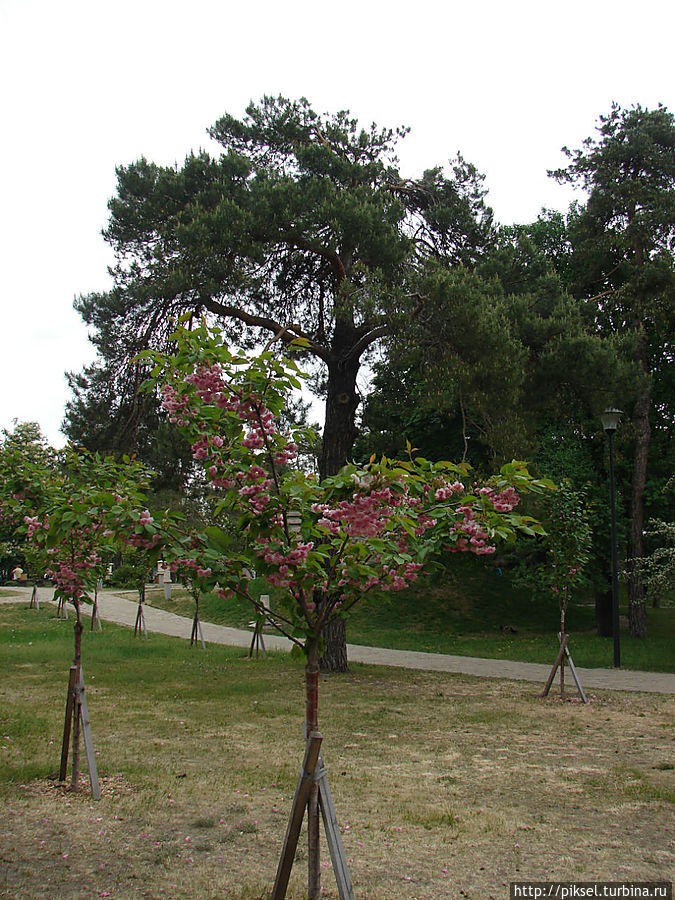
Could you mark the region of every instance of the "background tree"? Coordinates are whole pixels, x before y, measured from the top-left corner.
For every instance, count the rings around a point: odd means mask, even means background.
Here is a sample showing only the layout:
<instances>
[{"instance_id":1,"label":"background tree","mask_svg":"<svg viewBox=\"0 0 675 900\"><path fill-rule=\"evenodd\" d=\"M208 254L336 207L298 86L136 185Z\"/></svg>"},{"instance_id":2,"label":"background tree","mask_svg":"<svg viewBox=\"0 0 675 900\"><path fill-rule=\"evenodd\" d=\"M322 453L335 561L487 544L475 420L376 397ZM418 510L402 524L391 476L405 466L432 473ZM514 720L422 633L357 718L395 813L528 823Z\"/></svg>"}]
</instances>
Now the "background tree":
<instances>
[{"instance_id":1,"label":"background tree","mask_svg":"<svg viewBox=\"0 0 675 900\"><path fill-rule=\"evenodd\" d=\"M447 455L447 441L476 466L490 467L506 459L535 453L541 433L552 423L577 422L603 406L608 379L627 381L616 340L605 338L565 287L551 262L523 228L500 229L493 245L474 269L429 267L422 285L425 303L412 327L394 335L381 362L375 365L375 389L368 400L363 420L365 434L359 445L363 453L370 452L370 437L383 452L394 452L411 437L436 459Z\"/></svg>"},{"instance_id":2,"label":"background tree","mask_svg":"<svg viewBox=\"0 0 675 900\"><path fill-rule=\"evenodd\" d=\"M225 151L217 160L203 152L188 157L182 168L162 168L143 160L118 170L118 195L110 202L111 220L105 235L117 255L112 291L80 298L76 306L95 331L93 339L103 359L121 362L149 343L161 344L182 312L211 313L225 323L236 342L247 345L276 334L284 345L301 339L304 350L322 365L326 409L320 465L321 477L337 472L350 455L354 437L354 417L359 401L355 380L365 353L389 330L396 316L410 317L418 303L410 278L428 257L438 257L450 264L472 261L490 236L491 214L484 204L480 175L459 157L449 179L438 169L428 170L418 182L401 179L393 151L404 130L362 129L344 112L322 118L304 101L266 98L258 105L250 105L242 122L226 114L209 132Z\"/></svg>"},{"instance_id":3,"label":"background tree","mask_svg":"<svg viewBox=\"0 0 675 900\"><path fill-rule=\"evenodd\" d=\"M649 521L648 526L647 537L653 549L647 557L639 562L644 577L655 606L665 603L672 604L675 594L675 522L654 518ZM663 493L675 494L675 475L669 481L665 488Z\"/></svg>"},{"instance_id":4,"label":"background tree","mask_svg":"<svg viewBox=\"0 0 675 900\"><path fill-rule=\"evenodd\" d=\"M318 365L317 383L326 403L319 464L321 478L337 473L350 457L356 434L355 419L360 400L356 377L368 352L400 319L410 322L421 303L415 280L428 259L443 259L446 265L471 264L491 237L491 212L485 205L482 178L472 166L457 156L447 178L440 168L429 169L416 181L400 177L394 147L406 130L364 129L345 112L321 117L306 102L265 97L259 105L250 104L242 121L226 114L208 132L224 151L216 159L203 152L189 156L182 167L159 167L145 160L118 169L118 192L110 204L110 223L104 235L116 253L112 291L80 298L75 305L94 332L93 340L107 367L118 371L139 349L164 346L177 318L185 312L214 316L227 327L231 341L241 347L267 343L271 336L311 357ZM335 639L336 659L344 656L344 637L339 628ZM324 658L329 669L338 664L330 652Z\"/></svg>"},{"instance_id":5,"label":"background tree","mask_svg":"<svg viewBox=\"0 0 675 900\"><path fill-rule=\"evenodd\" d=\"M10 580L13 567L20 565L32 576L41 577L43 573L40 569L41 565L30 542L26 540L25 515L32 515L44 505L57 459L55 451L49 446L37 422L16 422L13 432L3 430L0 442L0 551L1 581Z\"/></svg>"},{"instance_id":6,"label":"background tree","mask_svg":"<svg viewBox=\"0 0 675 900\"><path fill-rule=\"evenodd\" d=\"M573 252L572 282L575 295L591 309L600 329L608 333L629 333L633 343L633 360L641 378L633 404L631 419L634 435L634 457L630 499L629 570L629 618L632 635L645 636L647 630L644 587L639 568L630 565L630 560L643 557L644 512L656 381L664 368L672 367L673 336L675 325L675 263L675 125L672 114L661 106L651 111L638 106L625 110L614 104L608 115L599 117L599 139L587 138L579 151L565 150L570 160L568 167L551 173L556 179L581 186L589 193L587 203L577 207L569 222L568 233ZM617 397L610 397L608 405L616 405Z\"/></svg>"},{"instance_id":7,"label":"background tree","mask_svg":"<svg viewBox=\"0 0 675 900\"><path fill-rule=\"evenodd\" d=\"M138 389L147 375L142 364L119 361L117 346L113 358L105 357L78 373L68 373L68 379L73 395L66 407L63 431L73 445L104 456L111 455L119 459L124 455L133 456L157 473L152 485L153 494L170 492L175 495L183 494L194 479L194 467L189 446L176 428L170 425L157 396ZM99 353L109 351L99 344Z\"/></svg>"}]
</instances>

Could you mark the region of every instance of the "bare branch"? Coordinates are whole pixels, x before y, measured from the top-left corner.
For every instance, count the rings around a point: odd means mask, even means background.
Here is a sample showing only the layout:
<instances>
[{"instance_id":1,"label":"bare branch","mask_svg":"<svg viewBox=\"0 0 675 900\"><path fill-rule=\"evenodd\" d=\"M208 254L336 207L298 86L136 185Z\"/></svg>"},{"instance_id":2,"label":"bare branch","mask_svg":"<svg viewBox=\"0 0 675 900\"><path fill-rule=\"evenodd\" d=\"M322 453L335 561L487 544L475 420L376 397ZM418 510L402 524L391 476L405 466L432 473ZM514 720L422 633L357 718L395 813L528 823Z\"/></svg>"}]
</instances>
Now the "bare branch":
<instances>
[{"instance_id":1,"label":"bare branch","mask_svg":"<svg viewBox=\"0 0 675 900\"><path fill-rule=\"evenodd\" d=\"M210 298L201 301L203 306L211 312L218 316L235 318L252 327L258 327L274 333L276 339L281 340L284 344L289 345L295 340L299 338L307 342L307 349L327 364L331 362L333 358L329 351L317 343L296 324L284 326L271 318L249 314L241 308L225 304Z\"/></svg>"}]
</instances>

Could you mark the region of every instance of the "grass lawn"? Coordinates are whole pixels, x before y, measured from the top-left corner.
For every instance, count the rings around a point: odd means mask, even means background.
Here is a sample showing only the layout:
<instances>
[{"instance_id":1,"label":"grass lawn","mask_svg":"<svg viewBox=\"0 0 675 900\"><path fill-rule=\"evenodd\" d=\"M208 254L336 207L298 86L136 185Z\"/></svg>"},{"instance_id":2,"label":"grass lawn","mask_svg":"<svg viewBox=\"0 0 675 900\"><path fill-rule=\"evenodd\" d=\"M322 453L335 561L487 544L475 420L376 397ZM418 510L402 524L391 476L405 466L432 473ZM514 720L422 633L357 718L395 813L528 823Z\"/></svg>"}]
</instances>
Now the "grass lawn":
<instances>
[{"instance_id":1,"label":"grass lawn","mask_svg":"<svg viewBox=\"0 0 675 900\"><path fill-rule=\"evenodd\" d=\"M548 604L532 601L527 591L514 589L507 576L499 576L491 566L483 566L478 560L459 558L454 570L433 581L421 583L412 590L380 596L369 596L352 611L347 628L348 642L363 645L552 664L558 651L559 609L554 599ZM646 640L633 639L625 626L621 635L621 664L625 669L675 672L675 607L653 609L648 609L649 635ZM613 638L599 638L595 632L594 608L589 606L572 606L568 612L567 628L572 634L570 647L575 663L583 667L613 667ZM249 605L235 599L224 602L214 595L206 595L200 602L201 620L245 628L253 616ZM185 591L174 589L171 601L164 601L162 588L149 592L148 597L153 604L186 616L194 615L194 602ZM268 593L274 602L275 592L259 578L253 586L258 595Z\"/></svg>"},{"instance_id":2,"label":"grass lawn","mask_svg":"<svg viewBox=\"0 0 675 900\"><path fill-rule=\"evenodd\" d=\"M303 665L282 654L251 662L242 650L213 646L189 649L188 642L154 635L147 641L135 639L131 631L105 624L103 633L85 631L83 653L89 710L103 798L93 803L86 778L75 795L48 777L58 768L68 670L72 653L72 623L56 619L53 606L31 611L22 604L1 604L0 615L0 897L10 900L89 900L93 899L252 900L269 896L302 757ZM411 672L354 665L348 676L321 677L319 709L324 754L357 900L503 900L511 880L662 881L671 878L675 860L673 697L598 691L587 705L537 697L539 686L435 673ZM304 898L305 873L303 836L288 900ZM325 898L338 898L329 865L324 867Z\"/></svg>"}]
</instances>

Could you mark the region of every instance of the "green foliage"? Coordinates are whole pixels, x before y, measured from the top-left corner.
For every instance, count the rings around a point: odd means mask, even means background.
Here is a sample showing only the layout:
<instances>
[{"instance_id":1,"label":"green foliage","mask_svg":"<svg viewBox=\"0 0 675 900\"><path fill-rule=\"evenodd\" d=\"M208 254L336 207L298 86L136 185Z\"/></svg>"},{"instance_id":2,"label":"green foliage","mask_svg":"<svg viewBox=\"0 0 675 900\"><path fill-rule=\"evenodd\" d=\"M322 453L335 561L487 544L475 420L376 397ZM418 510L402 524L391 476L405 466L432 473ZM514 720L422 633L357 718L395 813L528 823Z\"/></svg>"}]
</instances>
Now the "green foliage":
<instances>
[{"instance_id":1,"label":"green foliage","mask_svg":"<svg viewBox=\"0 0 675 900\"><path fill-rule=\"evenodd\" d=\"M375 368L375 391L368 400L363 422L366 431L359 443L360 452L384 445L394 447L407 437L437 458L445 455L448 442L482 469L497 460L535 453L543 422L571 420L605 407L609 372L613 380L627 379L614 341L602 338L577 301L566 292L551 263L523 229L505 229L499 233L494 247L474 270L459 268L450 271L440 266L430 271L420 287L425 301L413 327L408 327L390 344L388 358Z\"/></svg>"},{"instance_id":2,"label":"green foliage","mask_svg":"<svg viewBox=\"0 0 675 900\"><path fill-rule=\"evenodd\" d=\"M652 519L649 523L648 535L654 548L649 556L639 561L641 568L644 573L649 594L654 606L661 605L673 605L675 601L675 522L656 519ZM664 491L675 494L675 477L672 477Z\"/></svg>"},{"instance_id":3,"label":"green foliage","mask_svg":"<svg viewBox=\"0 0 675 900\"><path fill-rule=\"evenodd\" d=\"M546 530L543 559L535 565L521 569L521 579L530 585L536 595L553 593L558 601L560 612L560 630L564 634L568 603L587 583L585 571L590 558L591 544L591 530L587 508L587 491L573 489L569 481L563 481L558 485L557 490L542 497L540 502L544 512L542 522Z\"/></svg>"},{"instance_id":4,"label":"green foliage","mask_svg":"<svg viewBox=\"0 0 675 900\"><path fill-rule=\"evenodd\" d=\"M3 430L0 445L0 563L3 581L9 580L11 570L20 563L31 576L42 576L42 562L31 543L26 540L25 515L31 515L45 504L51 480L57 465L56 453L47 443L37 423L17 423L12 433Z\"/></svg>"},{"instance_id":5,"label":"green foliage","mask_svg":"<svg viewBox=\"0 0 675 900\"><path fill-rule=\"evenodd\" d=\"M157 473L150 490L153 494L170 491L177 493L186 492L194 477L194 468L189 446L163 413L157 396L138 391L147 374L141 365L119 366L113 357L95 363L76 374L68 373L68 381L74 397L67 403L63 431L73 445L104 456L113 456L119 460L125 455L133 456Z\"/></svg>"},{"instance_id":6,"label":"green foliage","mask_svg":"<svg viewBox=\"0 0 675 900\"><path fill-rule=\"evenodd\" d=\"M675 119L662 105L653 111L637 106L625 111L615 104L608 115L600 117L598 140L587 138L580 150L566 152L571 161L567 168L552 173L558 180L580 185L588 191L588 203L573 210L568 227L574 262L571 281L575 294L591 309L598 325L606 334L628 334L632 340L631 360L636 374L631 416L634 433L634 467L631 482L629 519L631 526L628 554L631 604L631 624L634 634L644 634L644 590L637 565L629 562L644 557L645 506L655 389L663 406L659 418L673 420L672 397L659 384L672 366L672 349L675 336L675 257ZM616 396L608 398L608 405L628 405Z\"/></svg>"},{"instance_id":7,"label":"green foliage","mask_svg":"<svg viewBox=\"0 0 675 900\"><path fill-rule=\"evenodd\" d=\"M297 431L284 435L275 422L285 407L288 393L299 386L299 370L293 362L282 363L268 349L251 359L229 350L219 332L204 325L190 330L180 326L173 336L177 351L171 356L147 352L144 358L154 360L153 376L161 385L165 403L177 423L190 435L195 457L202 460L211 483L223 492L214 512L213 523L169 549L176 565L193 570L201 580L201 591L218 581L222 590L250 600L259 609L259 597L253 595L246 575L252 568L275 586L287 589L270 621L299 645L315 647L324 624L345 614L370 590L401 590L437 557L450 551L493 552L495 541L515 542L517 533L534 534L542 531L537 520L514 512L521 492L545 491L551 484L532 478L523 462L506 463L498 474L481 483L467 465L415 457L409 444L407 460L371 459L363 466L351 464L321 481L291 464L297 453ZM241 553L235 550L229 530L218 521L224 511L239 513L238 528L246 543Z\"/></svg>"},{"instance_id":8,"label":"green foliage","mask_svg":"<svg viewBox=\"0 0 675 900\"><path fill-rule=\"evenodd\" d=\"M226 114L209 132L222 149L220 157L191 153L181 167L160 167L144 159L118 169L118 191L110 203L111 218L105 235L117 257L112 291L80 298L76 306L93 331L103 368L90 374L92 383L126 370L124 388L134 399L138 373L127 368L129 358L146 346L166 349L174 320L184 313L197 318L206 312L218 318L234 344L250 348L274 337L294 353L312 357L319 366L327 403L320 468L322 475L334 474L350 458L354 435L354 418L359 402L356 381L363 355L399 321L408 322L417 304L417 280L428 260L443 260L446 265L471 265L492 237L492 216L484 201L483 179L471 165L458 156L448 176L438 168L428 169L419 180L405 180L398 171L394 149L406 130L364 129L345 112L321 116L304 100L265 97L259 104L251 104L241 120Z\"/></svg>"}]
</instances>

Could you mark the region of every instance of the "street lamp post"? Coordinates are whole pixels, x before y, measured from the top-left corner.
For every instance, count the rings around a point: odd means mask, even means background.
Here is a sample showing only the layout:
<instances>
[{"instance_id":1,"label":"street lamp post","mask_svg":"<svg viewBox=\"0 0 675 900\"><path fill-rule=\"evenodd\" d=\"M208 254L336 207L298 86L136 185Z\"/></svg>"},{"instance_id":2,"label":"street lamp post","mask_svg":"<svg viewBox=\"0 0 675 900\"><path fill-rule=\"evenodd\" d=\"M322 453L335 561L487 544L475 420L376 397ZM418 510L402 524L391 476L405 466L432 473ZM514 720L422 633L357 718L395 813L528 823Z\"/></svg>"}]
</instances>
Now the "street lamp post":
<instances>
[{"instance_id":1,"label":"street lamp post","mask_svg":"<svg viewBox=\"0 0 675 900\"><path fill-rule=\"evenodd\" d=\"M622 411L614 408L607 408L601 416L603 428L608 435L609 445L610 504L611 508L612 573L612 608L614 651L614 667L619 669L620 665L619 607L618 588L618 559L615 494L614 455L613 439L621 417Z\"/></svg>"}]
</instances>

